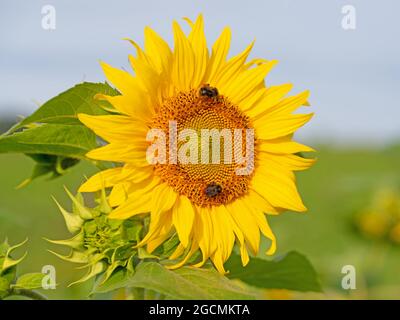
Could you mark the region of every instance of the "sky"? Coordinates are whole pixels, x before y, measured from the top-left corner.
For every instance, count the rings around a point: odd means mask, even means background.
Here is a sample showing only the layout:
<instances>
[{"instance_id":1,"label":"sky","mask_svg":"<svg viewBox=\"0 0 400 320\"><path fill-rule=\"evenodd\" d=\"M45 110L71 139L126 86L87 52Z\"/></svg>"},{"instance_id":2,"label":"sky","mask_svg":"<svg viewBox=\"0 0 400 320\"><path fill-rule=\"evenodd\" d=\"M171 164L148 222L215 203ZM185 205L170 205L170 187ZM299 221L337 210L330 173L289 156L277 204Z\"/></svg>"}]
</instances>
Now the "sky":
<instances>
[{"instance_id":1,"label":"sky","mask_svg":"<svg viewBox=\"0 0 400 320\"><path fill-rule=\"evenodd\" d=\"M21 115L27 115L35 110L39 104L82 81L100 82L105 80L98 61L105 61L114 66L129 69L127 55L135 52L130 44L122 39L128 37L142 44L144 26L151 26L172 45L172 23L174 19L183 23L182 17L194 18L200 13L204 14L208 44L212 45L224 26L229 25L232 31L231 55L237 54L255 38L256 42L251 56L279 60L278 64L266 79L267 86L293 82L293 95L309 88L311 93L309 110L315 112L315 116L299 133L299 137L305 141L328 141L340 143L388 144L400 138L400 107L397 96L400 92L400 21L398 17L400 2L395 0L376 1L372 0L257 0L205 0L201 1L189 0L116 0L112 1L96 0L73 1L69 0L0 0L0 118ZM47 30L42 27L42 7L51 4L56 12L56 26L54 30ZM343 29L342 22L345 15L341 8L350 4L355 10L355 29Z\"/></svg>"}]
</instances>

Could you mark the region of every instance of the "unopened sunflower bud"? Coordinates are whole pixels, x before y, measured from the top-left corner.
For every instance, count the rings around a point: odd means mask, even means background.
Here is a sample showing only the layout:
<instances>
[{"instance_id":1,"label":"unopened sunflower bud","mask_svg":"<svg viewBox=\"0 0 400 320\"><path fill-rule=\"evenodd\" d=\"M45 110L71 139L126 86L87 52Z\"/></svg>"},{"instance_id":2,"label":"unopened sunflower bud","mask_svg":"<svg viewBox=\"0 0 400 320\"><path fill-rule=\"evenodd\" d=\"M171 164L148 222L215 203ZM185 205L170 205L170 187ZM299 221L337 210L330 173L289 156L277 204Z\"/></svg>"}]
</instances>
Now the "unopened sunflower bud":
<instances>
[{"instance_id":1,"label":"unopened sunflower bud","mask_svg":"<svg viewBox=\"0 0 400 320\"><path fill-rule=\"evenodd\" d=\"M116 220L108 219L108 214L111 210L104 192L103 191L95 201L99 204L93 208L85 206L83 199L79 194L75 197L67 191L73 203L74 209L73 213L66 212L58 203L58 205L67 223L68 230L76 234L72 238L65 240L47 240L52 243L66 246L72 249L69 255L63 255L50 251L60 258L67 261L82 264L79 268L88 268L88 272L83 278L78 280L74 284L83 282L97 275L103 274L100 283L105 282L113 273L118 268L125 268L127 272L133 272L134 268L134 260L137 255L137 250L133 248L140 240L140 234L143 228L143 221L134 219L122 220Z\"/></svg>"},{"instance_id":2,"label":"unopened sunflower bud","mask_svg":"<svg viewBox=\"0 0 400 320\"><path fill-rule=\"evenodd\" d=\"M0 276L4 274L7 270L15 266L21 262L25 257L26 257L27 253L26 251L23 256L21 258L17 259L12 259L11 256L12 251L22 246L26 243L28 239L18 244L13 246L9 246L7 239L0 246Z\"/></svg>"}]
</instances>

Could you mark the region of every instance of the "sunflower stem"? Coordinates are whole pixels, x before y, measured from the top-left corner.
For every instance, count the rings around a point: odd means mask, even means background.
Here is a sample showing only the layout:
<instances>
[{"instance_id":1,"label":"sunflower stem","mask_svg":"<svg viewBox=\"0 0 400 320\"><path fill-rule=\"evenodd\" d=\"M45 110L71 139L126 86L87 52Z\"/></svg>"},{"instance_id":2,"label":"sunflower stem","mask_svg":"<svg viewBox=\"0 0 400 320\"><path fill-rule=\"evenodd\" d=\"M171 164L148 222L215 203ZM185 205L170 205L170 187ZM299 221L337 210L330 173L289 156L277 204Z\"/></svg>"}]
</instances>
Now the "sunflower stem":
<instances>
[{"instance_id":1,"label":"sunflower stem","mask_svg":"<svg viewBox=\"0 0 400 320\"><path fill-rule=\"evenodd\" d=\"M131 289L132 299L135 300L144 300L144 289L142 288L133 288Z\"/></svg>"},{"instance_id":2,"label":"sunflower stem","mask_svg":"<svg viewBox=\"0 0 400 320\"><path fill-rule=\"evenodd\" d=\"M11 290L10 295L11 296L21 296L29 298L33 300L48 300L48 298L44 295L38 292L33 290L23 289L17 289L15 288Z\"/></svg>"}]
</instances>

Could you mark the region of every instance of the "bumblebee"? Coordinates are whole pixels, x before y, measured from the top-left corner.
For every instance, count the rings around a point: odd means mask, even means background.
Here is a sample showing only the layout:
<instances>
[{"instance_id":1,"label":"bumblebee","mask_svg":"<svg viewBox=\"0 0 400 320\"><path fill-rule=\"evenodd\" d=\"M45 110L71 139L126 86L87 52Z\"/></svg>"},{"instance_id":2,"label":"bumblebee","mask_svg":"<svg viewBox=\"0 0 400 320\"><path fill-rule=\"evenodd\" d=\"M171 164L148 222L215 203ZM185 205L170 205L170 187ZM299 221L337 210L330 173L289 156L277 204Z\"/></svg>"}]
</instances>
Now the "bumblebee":
<instances>
[{"instance_id":1,"label":"bumblebee","mask_svg":"<svg viewBox=\"0 0 400 320\"><path fill-rule=\"evenodd\" d=\"M217 88L209 86L210 85L206 84L202 86L199 91L200 96L202 96L210 98L214 98L218 96L219 95L218 90Z\"/></svg>"},{"instance_id":2,"label":"bumblebee","mask_svg":"<svg viewBox=\"0 0 400 320\"><path fill-rule=\"evenodd\" d=\"M221 193L222 191L222 187L219 185L215 183L211 183L210 185L209 183L205 189L205 193L207 197L211 198L215 197Z\"/></svg>"}]
</instances>

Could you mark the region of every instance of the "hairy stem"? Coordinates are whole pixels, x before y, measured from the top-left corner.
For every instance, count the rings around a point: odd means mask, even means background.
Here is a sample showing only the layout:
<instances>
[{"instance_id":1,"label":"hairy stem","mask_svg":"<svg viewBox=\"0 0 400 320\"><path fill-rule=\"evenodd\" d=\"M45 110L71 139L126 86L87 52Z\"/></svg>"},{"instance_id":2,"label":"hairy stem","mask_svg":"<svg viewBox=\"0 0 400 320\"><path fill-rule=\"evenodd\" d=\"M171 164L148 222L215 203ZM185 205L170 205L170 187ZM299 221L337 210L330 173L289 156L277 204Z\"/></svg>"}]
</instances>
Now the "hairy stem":
<instances>
[{"instance_id":1,"label":"hairy stem","mask_svg":"<svg viewBox=\"0 0 400 320\"><path fill-rule=\"evenodd\" d=\"M42 294L38 292L33 290L23 289L19 289L15 288L14 290L13 288L10 294L12 296L21 296L29 298L33 300L48 300L47 297Z\"/></svg>"},{"instance_id":2,"label":"hairy stem","mask_svg":"<svg viewBox=\"0 0 400 320\"><path fill-rule=\"evenodd\" d=\"M131 288L132 301L133 300L144 300L144 289L142 288Z\"/></svg>"}]
</instances>

